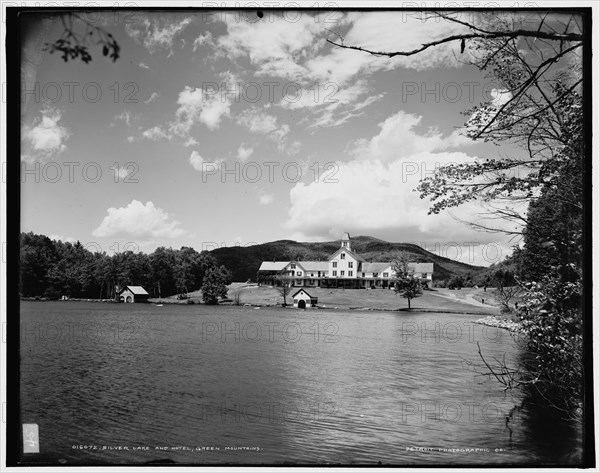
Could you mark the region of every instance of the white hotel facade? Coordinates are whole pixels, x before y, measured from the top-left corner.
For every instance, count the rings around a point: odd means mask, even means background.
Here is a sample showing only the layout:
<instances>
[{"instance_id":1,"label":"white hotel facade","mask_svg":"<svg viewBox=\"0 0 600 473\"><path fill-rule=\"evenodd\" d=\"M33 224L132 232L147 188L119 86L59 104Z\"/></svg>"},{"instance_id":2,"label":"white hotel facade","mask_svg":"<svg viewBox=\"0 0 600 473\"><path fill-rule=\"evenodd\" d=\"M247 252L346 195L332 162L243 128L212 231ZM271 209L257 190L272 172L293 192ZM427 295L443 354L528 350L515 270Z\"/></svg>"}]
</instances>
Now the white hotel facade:
<instances>
[{"instance_id":1,"label":"white hotel facade","mask_svg":"<svg viewBox=\"0 0 600 473\"><path fill-rule=\"evenodd\" d=\"M392 262L368 262L352 250L349 233L344 233L340 248L329 257L327 261L284 261L262 262L258 272L258 282L268 282L272 284L275 276L280 275L290 278L293 286L302 287L361 288L384 288L393 287L394 274L392 270ZM426 287L431 287L434 263L408 263L414 277L420 278Z\"/></svg>"}]
</instances>

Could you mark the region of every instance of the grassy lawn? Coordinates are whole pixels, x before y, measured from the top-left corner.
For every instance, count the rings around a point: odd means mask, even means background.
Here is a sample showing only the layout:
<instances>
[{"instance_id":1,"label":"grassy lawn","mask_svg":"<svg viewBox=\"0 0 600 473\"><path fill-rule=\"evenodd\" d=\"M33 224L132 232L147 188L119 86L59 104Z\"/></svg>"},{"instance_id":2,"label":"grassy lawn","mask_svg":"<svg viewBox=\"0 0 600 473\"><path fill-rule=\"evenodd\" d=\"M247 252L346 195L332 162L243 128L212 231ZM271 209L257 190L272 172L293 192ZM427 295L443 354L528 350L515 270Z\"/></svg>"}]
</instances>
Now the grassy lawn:
<instances>
[{"instance_id":1,"label":"grassy lawn","mask_svg":"<svg viewBox=\"0 0 600 473\"><path fill-rule=\"evenodd\" d=\"M306 288L307 292L318 298L318 304L320 308L357 309L376 309L389 310L408 309L408 301L389 289L350 289ZM452 290L441 288L436 288L432 290L427 290L418 298L411 300L411 308L415 310L442 311L481 314L499 314L498 304L489 298L491 290L483 297L479 293L482 289L463 288L462 290ZM256 284L234 283L229 286L228 295L229 299L235 300L235 293L240 291L240 304L271 306L282 304L283 298L276 288L269 286L257 286ZM196 303L202 303L202 296L201 291L189 292L189 299ZM301 288L292 288L286 302L291 305L293 301L292 295ZM152 298L151 302L176 302L176 295L161 301ZM480 303L483 298L486 304Z\"/></svg>"},{"instance_id":2,"label":"grassy lawn","mask_svg":"<svg viewBox=\"0 0 600 473\"><path fill-rule=\"evenodd\" d=\"M318 306L325 308L354 309L369 308L391 310L404 309L408 307L408 301L389 289L348 289L306 288L307 292L318 298ZM445 289L436 289L432 291L425 291L421 297L411 300L411 308L418 310L445 311L457 312L494 314L498 312L497 308L479 303L468 297L469 289L464 289L460 291L449 291ZM241 291L241 303L256 305L274 305L283 303L283 298L277 289L269 286L260 286L235 283L230 286L229 298L233 299L233 294L237 291ZM293 303L292 295L300 288L293 288L287 299L288 305ZM460 297L454 297L449 293L460 293Z\"/></svg>"}]
</instances>

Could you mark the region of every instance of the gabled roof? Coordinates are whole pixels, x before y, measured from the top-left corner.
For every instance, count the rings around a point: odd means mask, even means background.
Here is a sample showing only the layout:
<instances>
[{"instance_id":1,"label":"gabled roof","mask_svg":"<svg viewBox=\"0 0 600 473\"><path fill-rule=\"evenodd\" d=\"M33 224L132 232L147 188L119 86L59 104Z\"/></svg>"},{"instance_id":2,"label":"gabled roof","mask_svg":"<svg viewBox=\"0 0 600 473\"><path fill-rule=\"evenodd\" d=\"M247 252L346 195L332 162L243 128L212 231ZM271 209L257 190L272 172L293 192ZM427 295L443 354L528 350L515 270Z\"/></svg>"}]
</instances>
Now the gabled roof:
<instances>
[{"instance_id":1,"label":"gabled roof","mask_svg":"<svg viewBox=\"0 0 600 473\"><path fill-rule=\"evenodd\" d=\"M134 294L135 295L149 295L149 293L141 286L125 286L120 290L119 294L126 290L128 290Z\"/></svg>"},{"instance_id":2,"label":"gabled roof","mask_svg":"<svg viewBox=\"0 0 600 473\"><path fill-rule=\"evenodd\" d=\"M266 262L262 262L261 267L260 265L259 271L281 271L291 262L287 261L282 261L268 262L264 261Z\"/></svg>"},{"instance_id":3,"label":"gabled roof","mask_svg":"<svg viewBox=\"0 0 600 473\"><path fill-rule=\"evenodd\" d=\"M418 273L433 273L434 263L408 263L409 268Z\"/></svg>"},{"instance_id":4,"label":"gabled roof","mask_svg":"<svg viewBox=\"0 0 600 473\"><path fill-rule=\"evenodd\" d=\"M374 263L363 263L362 267L361 272L370 273L378 273L391 266L391 263L387 262L376 262Z\"/></svg>"},{"instance_id":5,"label":"gabled roof","mask_svg":"<svg viewBox=\"0 0 600 473\"><path fill-rule=\"evenodd\" d=\"M302 288L292 295L292 298L295 298L299 293L304 292L308 297L312 299L316 299L316 297L311 296L306 290Z\"/></svg>"},{"instance_id":6,"label":"gabled roof","mask_svg":"<svg viewBox=\"0 0 600 473\"><path fill-rule=\"evenodd\" d=\"M340 248L329 257L328 260L331 260L336 257L339 253L344 252L348 254L358 261L364 262L366 260L360 256L347 248Z\"/></svg>"},{"instance_id":7,"label":"gabled roof","mask_svg":"<svg viewBox=\"0 0 600 473\"><path fill-rule=\"evenodd\" d=\"M329 268L329 263L326 261L300 261L302 262L298 262L304 269L306 272L310 271L314 272L315 271L327 271Z\"/></svg>"}]
</instances>

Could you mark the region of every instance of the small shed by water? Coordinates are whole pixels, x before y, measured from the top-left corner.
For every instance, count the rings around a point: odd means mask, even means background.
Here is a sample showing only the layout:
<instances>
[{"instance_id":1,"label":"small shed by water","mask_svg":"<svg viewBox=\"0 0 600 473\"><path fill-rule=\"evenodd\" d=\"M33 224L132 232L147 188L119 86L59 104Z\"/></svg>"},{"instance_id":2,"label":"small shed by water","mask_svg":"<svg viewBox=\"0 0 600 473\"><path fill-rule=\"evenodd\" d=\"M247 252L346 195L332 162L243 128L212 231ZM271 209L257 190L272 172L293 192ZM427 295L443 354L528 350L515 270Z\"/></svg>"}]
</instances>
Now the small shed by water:
<instances>
[{"instance_id":1,"label":"small shed by water","mask_svg":"<svg viewBox=\"0 0 600 473\"><path fill-rule=\"evenodd\" d=\"M149 294L142 286L124 286L118 293L118 299L120 302L133 303L144 302L148 302Z\"/></svg>"},{"instance_id":2,"label":"small shed by water","mask_svg":"<svg viewBox=\"0 0 600 473\"><path fill-rule=\"evenodd\" d=\"M319 298L311 296L305 289L301 289L294 294L293 293L294 306L295 308L304 309L308 307L316 307L318 299Z\"/></svg>"}]
</instances>

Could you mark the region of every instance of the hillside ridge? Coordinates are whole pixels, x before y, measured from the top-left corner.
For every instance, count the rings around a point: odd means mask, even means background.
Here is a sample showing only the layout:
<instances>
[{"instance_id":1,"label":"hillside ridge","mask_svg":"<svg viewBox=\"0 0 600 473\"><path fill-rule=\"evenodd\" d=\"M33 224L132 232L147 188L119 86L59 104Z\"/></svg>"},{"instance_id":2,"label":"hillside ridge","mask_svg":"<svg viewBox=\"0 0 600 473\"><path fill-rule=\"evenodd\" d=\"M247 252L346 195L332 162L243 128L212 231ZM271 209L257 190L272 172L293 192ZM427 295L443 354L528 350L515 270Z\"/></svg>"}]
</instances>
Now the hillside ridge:
<instances>
[{"instance_id":1,"label":"hillside ridge","mask_svg":"<svg viewBox=\"0 0 600 473\"><path fill-rule=\"evenodd\" d=\"M340 247L340 240L321 242L301 242L285 239L248 246L222 247L210 251L220 264L224 265L232 271L234 281L255 281L258 270L263 261L326 261L330 255ZM487 268L456 261L433 253L413 243L397 243L389 242L373 237L363 235L352 238L352 250L369 262L386 262L391 261L397 251L406 251L414 262L424 263L429 262L434 263L434 269L433 280L447 279L459 275L474 274Z\"/></svg>"}]
</instances>

